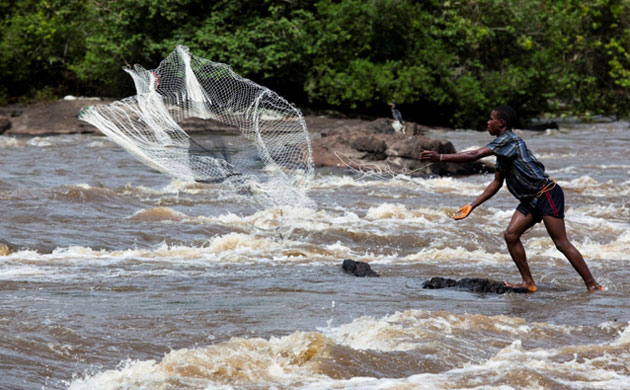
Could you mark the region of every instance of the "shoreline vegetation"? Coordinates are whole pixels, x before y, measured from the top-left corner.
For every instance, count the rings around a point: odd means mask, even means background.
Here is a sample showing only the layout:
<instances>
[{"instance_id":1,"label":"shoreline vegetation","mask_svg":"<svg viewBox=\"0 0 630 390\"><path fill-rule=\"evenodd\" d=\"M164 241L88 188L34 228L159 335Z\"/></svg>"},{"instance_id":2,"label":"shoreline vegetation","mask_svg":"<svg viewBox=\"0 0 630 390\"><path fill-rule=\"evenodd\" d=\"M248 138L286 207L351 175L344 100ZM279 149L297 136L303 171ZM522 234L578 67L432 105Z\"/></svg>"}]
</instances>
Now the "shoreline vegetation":
<instances>
[{"instance_id":1,"label":"shoreline vegetation","mask_svg":"<svg viewBox=\"0 0 630 390\"><path fill-rule=\"evenodd\" d=\"M257 0L204 2L197 0L166 2L125 0L83 1L20 0L0 5L4 23L0 33L0 105L57 99L65 95L126 97L133 94L133 84L121 67L138 63L148 69L155 68L176 45L184 44L197 56L230 65L236 73L274 91L300 107L310 107L318 111L332 110L347 115L389 117L389 103L395 103L405 120L428 126L483 129L488 110L501 103L513 106L526 121L543 115L591 117L601 115L623 118L630 114L630 2L623 0L519 0L501 3L494 0L462 1L358 0L285 1Z\"/></svg>"}]
</instances>

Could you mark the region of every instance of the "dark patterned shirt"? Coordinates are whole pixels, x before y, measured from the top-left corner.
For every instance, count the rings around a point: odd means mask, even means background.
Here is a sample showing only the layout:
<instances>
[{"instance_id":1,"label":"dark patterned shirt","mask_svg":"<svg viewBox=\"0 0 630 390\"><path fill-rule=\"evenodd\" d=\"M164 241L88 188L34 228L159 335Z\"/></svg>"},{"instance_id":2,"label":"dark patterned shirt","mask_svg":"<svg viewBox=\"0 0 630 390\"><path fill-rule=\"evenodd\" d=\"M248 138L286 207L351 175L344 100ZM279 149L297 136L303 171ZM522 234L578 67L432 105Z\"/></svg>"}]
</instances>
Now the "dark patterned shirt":
<instances>
[{"instance_id":1,"label":"dark patterned shirt","mask_svg":"<svg viewBox=\"0 0 630 390\"><path fill-rule=\"evenodd\" d=\"M538 161L527 147L524 141L510 130L509 129L486 146L492 150L497 157L496 170L500 172L505 178L508 190L518 199L522 201L529 201L534 198L545 182L548 176L544 171L544 165Z\"/></svg>"}]
</instances>

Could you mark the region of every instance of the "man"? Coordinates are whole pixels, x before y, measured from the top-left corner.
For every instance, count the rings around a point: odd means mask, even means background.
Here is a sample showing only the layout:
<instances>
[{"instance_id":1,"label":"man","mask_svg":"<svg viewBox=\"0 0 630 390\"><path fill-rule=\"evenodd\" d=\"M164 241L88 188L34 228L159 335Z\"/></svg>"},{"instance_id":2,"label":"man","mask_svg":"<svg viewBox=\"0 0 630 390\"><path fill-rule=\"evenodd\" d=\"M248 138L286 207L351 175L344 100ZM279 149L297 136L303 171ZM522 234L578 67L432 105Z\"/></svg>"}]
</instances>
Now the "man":
<instances>
[{"instance_id":1,"label":"man","mask_svg":"<svg viewBox=\"0 0 630 390\"><path fill-rule=\"evenodd\" d=\"M510 254L522 277L522 283L512 284L505 282L506 286L527 288L531 293L538 290L530 272L525 253L520 237L528 229L542 220L557 249L562 252L585 282L588 291L599 291L604 289L594 279L581 254L568 240L564 220L564 195L561 187L545 174L544 167L531 153L522 139L513 133L512 129L518 119L515 112L510 106L499 106L493 110L487 123L488 132L497 138L486 146L479 149L450 154L441 154L431 151L422 151L421 160L435 162L468 162L492 155L497 157L496 169L494 179L477 199L460 209L454 219L462 219L468 216L470 212L497 193L505 179L509 191L521 202L514 213L504 236Z\"/></svg>"}]
</instances>

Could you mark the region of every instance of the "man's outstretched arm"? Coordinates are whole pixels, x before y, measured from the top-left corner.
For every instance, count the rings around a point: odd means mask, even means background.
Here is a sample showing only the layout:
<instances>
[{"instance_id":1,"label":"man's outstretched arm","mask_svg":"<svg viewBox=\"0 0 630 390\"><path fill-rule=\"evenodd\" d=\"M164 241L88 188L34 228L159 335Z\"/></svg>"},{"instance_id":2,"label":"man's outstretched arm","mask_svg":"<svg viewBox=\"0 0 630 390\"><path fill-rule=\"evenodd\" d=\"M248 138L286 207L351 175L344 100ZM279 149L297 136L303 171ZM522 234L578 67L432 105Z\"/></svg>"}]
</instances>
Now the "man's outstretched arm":
<instances>
[{"instance_id":1,"label":"man's outstretched arm","mask_svg":"<svg viewBox=\"0 0 630 390\"><path fill-rule=\"evenodd\" d=\"M470 162L492 155L493 151L487 147L483 147L475 150L464 151L450 154L442 154L432 151L426 151L426 150L421 153L421 161L440 162L451 162L455 163Z\"/></svg>"}]
</instances>

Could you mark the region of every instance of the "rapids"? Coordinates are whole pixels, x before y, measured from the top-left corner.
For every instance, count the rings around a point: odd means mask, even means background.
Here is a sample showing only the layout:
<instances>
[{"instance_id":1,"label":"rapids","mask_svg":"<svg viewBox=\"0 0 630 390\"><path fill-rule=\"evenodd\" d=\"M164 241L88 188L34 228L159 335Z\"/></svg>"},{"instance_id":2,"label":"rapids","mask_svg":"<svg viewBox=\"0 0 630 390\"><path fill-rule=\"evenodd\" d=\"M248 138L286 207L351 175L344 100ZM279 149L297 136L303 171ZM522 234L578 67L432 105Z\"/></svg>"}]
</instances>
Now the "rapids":
<instances>
[{"instance_id":1,"label":"rapids","mask_svg":"<svg viewBox=\"0 0 630 390\"><path fill-rule=\"evenodd\" d=\"M565 191L567 228L571 241L582 253L596 279L608 289L604 293L588 294L577 273L554 247L541 224L524 235L524 243L539 290L536 294L485 295L455 290L422 290L422 282L433 276L476 277L518 281L518 273L501 238L517 203L505 188L461 222L450 218L458 208L474 199L492 179L489 175L454 178L381 177L367 173L318 168L308 194L318 207L278 207L265 209L219 184L194 184L175 181L146 167L101 135L72 135L26 138L0 135L0 389L82 389L310 389L630 389L630 203L629 123L619 121L587 124L563 123L561 130L519 133ZM450 139L458 150L486 145L492 139L485 131L434 132L428 136ZM353 278L340 270L344 258L368 262L381 278Z\"/></svg>"}]
</instances>

